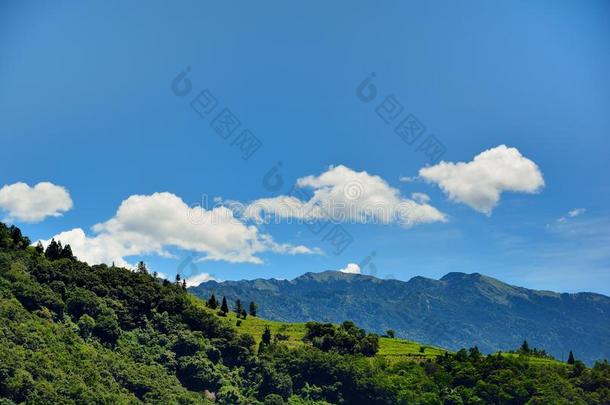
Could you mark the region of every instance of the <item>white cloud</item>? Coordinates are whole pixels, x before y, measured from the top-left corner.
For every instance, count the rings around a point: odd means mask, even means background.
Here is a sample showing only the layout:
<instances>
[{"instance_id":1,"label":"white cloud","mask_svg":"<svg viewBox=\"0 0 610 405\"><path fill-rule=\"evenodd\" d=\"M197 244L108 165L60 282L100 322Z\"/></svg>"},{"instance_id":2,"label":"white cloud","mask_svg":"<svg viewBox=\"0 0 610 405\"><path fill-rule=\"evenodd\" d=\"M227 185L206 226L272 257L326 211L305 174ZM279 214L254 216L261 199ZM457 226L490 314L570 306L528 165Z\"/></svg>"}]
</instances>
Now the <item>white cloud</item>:
<instances>
[{"instance_id":1,"label":"white cloud","mask_svg":"<svg viewBox=\"0 0 610 405\"><path fill-rule=\"evenodd\" d=\"M290 196L283 195L272 198L259 199L244 207L241 212L245 218L266 222L265 214L281 219L295 218L301 220L326 219L337 222L370 223L388 224L397 222L406 227L421 223L442 222L446 221L445 215L427 203L428 199L424 194L415 195L418 200L401 197L399 190L392 187L381 177L369 174L365 171L357 172L343 165L330 168L319 176L307 176L297 180L297 192Z\"/></svg>"},{"instance_id":2,"label":"white cloud","mask_svg":"<svg viewBox=\"0 0 610 405\"><path fill-rule=\"evenodd\" d=\"M414 182L418 180L420 178L417 176L401 176L400 178L399 176L399 181L402 182Z\"/></svg>"},{"instance_id":3,"label":"white cloud","mask_svg":"<svg viewBox=\"0 0 610 405\"><path fill-rule=\"evenodd\" d=\"M103 223L96 224L92 229L95 235L87 236L83 230L78 228L55 235L55 239L71 245L75 255L80 259L92 263L112 263L123 266L127 265L125 260L126 256L153 254L170 257L167 247L179 248L203 254L203 260L220 260L236 263L263 263L258 254L267 251L288 254L310 254L318 251L302 246L276 243L270 235L260 233L255 226L245 224L234 217L232 211L224 206L216 207L210 210L199 207L190 207L174 194L165 192L148 195L133 195L122 202L114 217Z\"/></svg>"},{"instance_id":4,"label":"white cloud","mask_svg":"<svg viewBox=\"0 0 610 405\"><path fill-rule=\"evenodd\" d=\"M420 203L426 203L430 201L430 197L427 194L418 192L415 192L411 194L411 198L416 201Z\"/></svg>"},{"instance_id":5,"label":"white cloud","mask_svg":"<svg viewBox=\"0 0 610 405\"><path fill-rule=\"evenodd\" d=\"M578 209L574 209L568 212L569 217L576 217L585 213L586 211L586 209L582 208L576 208Z\"/></svg>"},{"instance_id":6,"label":"white cloud","mask_svg":"<svg viewBox=\"0 0 610 405\"><path fill-rule=\"evenodd\" d=\"M186 278L186 280L185 278L187 287L196 286L204 282L216 279L211 275L207 273L202 273Z\"/></svg>"},{"instance_id":7,"label":"white cloud","mask_svg":"<svg viewBox=\"0 0 610 405\"><path fill-rule=\"evenodd\" d=\"M346 267L344 268L339 270L340 272L354 274L360 274L361 272L360 266L358 264L352 263L348 263Z\"/></svg>"},{"instance_id":8,"label":"white cloud","mask_svg":"<svg viewBox=\"0 0 610 405\"><path fill-rule=\"evenodd\" d=\"M73 204L72 200L68 192L64 187L53 184L49 182L41 182L32 187L25 183L20 182L10 185L6 185L0 189L0 208L8 213L8 219L12 219L30 223L40 222L47 217L57 217L68 211L72 208Z\"/></svg>"},{"instance_id":9,"label":"white cloud","mask_svg":"<svg viewBox=\"0 0 610 405\"><path fill-rule=\"evenodd\" d=\"M471 162L443 162L420 170L419 175L427 181L438 185L448 196L451 200L467 204L474 209L489 215L498 203L502 192L506 191L532 193L539 191L544 185L544 179L537 165L532 161L522 156L516 148L511 148L501 145L478 154Z\"/></svg>"},{"instance_id":10,"label":"white cloud","mask_svg":"<svg viewBox=\"0 0 610 405\"><path fill-rule=\"evenodd\" d=\"M585 213L587 209L583 208L575 208L577 209L570 210L567 214L567 216L564 216L557 219L558 222L564 222L571 218L577 217Z\"/></svg>"}]
</instances>

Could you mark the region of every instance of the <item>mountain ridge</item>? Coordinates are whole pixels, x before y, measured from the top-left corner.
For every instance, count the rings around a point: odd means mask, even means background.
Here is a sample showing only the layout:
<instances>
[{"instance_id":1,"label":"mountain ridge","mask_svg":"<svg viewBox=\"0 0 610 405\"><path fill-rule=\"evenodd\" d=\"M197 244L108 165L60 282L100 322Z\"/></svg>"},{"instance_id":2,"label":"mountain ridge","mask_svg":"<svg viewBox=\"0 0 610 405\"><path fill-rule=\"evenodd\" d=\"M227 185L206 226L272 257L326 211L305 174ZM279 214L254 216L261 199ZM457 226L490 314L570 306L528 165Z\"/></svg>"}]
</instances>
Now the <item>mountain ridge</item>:
<instances>
[{"instance_id":1,"label":"mountain ridge","mask_svg":"<svg viewBox=\"0 0 610 405\"><path fill-rule=\"evenodd\" d=\"M389 329L395 330L398 336L454 349L469 344L478 346L485 352L511 349L526 339L536 346L546 350L558 358L564 357L569 350L575 350L587 362L610 357L610 297L593 292L563 293L545 290L535 290L509 284L480 273L449 272L438 280L417 275L407 281L379 279L373 276L328 270L321 272L309 272L290 280L262 279L218 282L210 281L188 288L190 292L205 299L212 293L234 300L238 298L259 303L261 315L270 319L288 322L301 322L309 320L340 322L345 319L351 319L368 329L382 333Z\"/></svg>"}]
</instances>

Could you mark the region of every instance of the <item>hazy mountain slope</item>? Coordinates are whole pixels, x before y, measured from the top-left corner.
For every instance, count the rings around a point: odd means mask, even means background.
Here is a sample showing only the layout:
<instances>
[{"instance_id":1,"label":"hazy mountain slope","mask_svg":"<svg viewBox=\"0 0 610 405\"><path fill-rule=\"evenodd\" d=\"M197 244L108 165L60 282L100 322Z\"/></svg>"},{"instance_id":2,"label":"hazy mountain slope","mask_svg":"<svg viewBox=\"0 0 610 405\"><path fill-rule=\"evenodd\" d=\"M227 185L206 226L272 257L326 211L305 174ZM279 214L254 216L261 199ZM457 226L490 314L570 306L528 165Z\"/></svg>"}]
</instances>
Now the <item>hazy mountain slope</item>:
<instances>
[{"instance_id":1,"label":"hazy mountain slope","mask_svg":"<svg viewBox=\"0 0 610 405\"><path fill-rule=\"evenodd\" d=\"M558 358L566 357L569 350L574 350L577 356L588 362L603 358L610 358L610 297L591 293L566 294L515 287L479 274L450 273L439 280L416 277L406 282L395 280L383 280L368 276L329 271L320 273L308 273L293 280L263 280L215 282L211 281L190 289L190 293L206 298L212 293L232 299L240 298L244 301L255 300L263 317L292 322L311 320L339 322L349 318L367 329L381 332L392 328L402 337L455 349L475 344L485 352L513 349L526 339L533 345L546 350Z\"/></svg>"}]
</instances>

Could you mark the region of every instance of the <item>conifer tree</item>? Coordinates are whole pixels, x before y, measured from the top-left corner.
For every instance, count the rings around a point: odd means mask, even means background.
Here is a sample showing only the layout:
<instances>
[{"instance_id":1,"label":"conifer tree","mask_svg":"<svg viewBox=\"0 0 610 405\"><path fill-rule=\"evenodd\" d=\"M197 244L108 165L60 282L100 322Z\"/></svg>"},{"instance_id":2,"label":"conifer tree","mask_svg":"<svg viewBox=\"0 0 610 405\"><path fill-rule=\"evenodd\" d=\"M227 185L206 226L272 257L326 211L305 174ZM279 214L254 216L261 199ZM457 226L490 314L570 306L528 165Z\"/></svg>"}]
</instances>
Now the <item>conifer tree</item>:
<instances>
[{"instance_id":1,"label":"conifer tree","mask_svg":"<svg viewBox=\"0 0 610 405\"><path fill-rule=\"evenodd\" d=\"M35 249L38 254L40 255L44 253L44 247L40 241L37 244Z\"/></svg>"},{"instance_id":2,"label":"conifer tree","mask_svg":"<svg viewBox=\"0 0 610 405\"><path fill-rule=\"evenodd\" d=\"M575 363L575 359L572 351L570 350L567 362L567 364L574 365Z\"/></svg>"},{"instance_id":3,"label":"conifer tree","mask_svg":"<svg viewBox=\"0 0 610 405\"><path fill-rule=\"evenodd\" d=\"M257 315L257 304L253 301L251 301L249 305L249 312L250 316L256 317Z\"/></svg>"},{"instance_id":4,"label":"conifer tree","mask_svg":"<svg viewBox=\"0 0 610 405\"><path fill-rule=\"evenodd\" d=\"M527 341L528 340L524 340L520 349L521 352L525 353L529 353L530 351L529 345Z\"/></svg>"},{"instance_id":5,"label":"conifer tree","mask_svg":"<svg viewBox=\"0 0 610 405\"><path fill-rule=\"evenodd\" d=\"M269 345L271 342L271 332L268 326L266 326L261 339L261 343L265 345Z\"/></svg>"},{"instance_id":6,"label":"conifer tree","mask_svg":"<svg viewBox=\"0 0 610 405\"><path fill-rule=\"evenodd\" d=\"M239 299L236 300L235 309L234 309L237 316L238 317L240 317L242 313L243 308L242 307L241 300Z\"/></svg>"},{"instance_id":7,"label":"conifer tree","mask_svg":"<svg viewBox=\"0 0 610 405\"><path fill-rule=\"evenodd\" d=\"M60 258L74 259L73 253L70 245L68 244L64 246L60 253Z\"/></svg>"},{"instance_id":8,"label":"conifer tree","mask_svg":"<svg viewBox=\"0 0 610 405\"><path fill-rule=\"evenodd\" d=\"M218 302L214 294L213 293L207 302L207 306L212 309L216 309L218 306Z\"/></svg>"},{"instance_id":9,"label":"conifer tree","mask_svg":"<svg viewBox=\"0 0 610 405\"><path fill-rule=\"evenodd\" d=\"M148 274L148 271L146 266L144 262L142 261L140 261L137 265L137 272L141 274Z\"/></svg>"},{"instance_id":10,"label":"conifer tree","mask_svg":"<svg viewBox=\"0 0 610 405\"><path fill-rule=\"evenodd\" d=\"M225 313L225 314L229 312L229 310L227 302L226 297L223 296L223 298L221 308L221 312Z\"/></svg>"},{"instance_id":11,"label":"conifer tree","mask_svg":"<svg viewBox=\"0 0 610 405\"><path fill-rule=\"evenodd\" d=\"M45 256L50 260L55 260L59 258L61 251L60 244L58 244L53 238L45 250Z\"/></svg>"}]
</instances>

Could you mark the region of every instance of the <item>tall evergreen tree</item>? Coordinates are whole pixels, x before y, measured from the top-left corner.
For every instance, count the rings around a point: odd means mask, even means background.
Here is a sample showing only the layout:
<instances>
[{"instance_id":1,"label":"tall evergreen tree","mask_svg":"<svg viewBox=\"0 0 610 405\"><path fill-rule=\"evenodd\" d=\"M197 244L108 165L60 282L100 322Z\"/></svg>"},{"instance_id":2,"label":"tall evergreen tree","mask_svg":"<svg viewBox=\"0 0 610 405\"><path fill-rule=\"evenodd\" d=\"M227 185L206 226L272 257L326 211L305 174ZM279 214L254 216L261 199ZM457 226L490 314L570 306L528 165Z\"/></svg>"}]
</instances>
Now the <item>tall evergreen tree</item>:
<instances>
[{"instance_id":1,"label":"tall evergreen tree","mask_svg":"<svg viewBox=\"0 0 610 405\"><path fill-rule=\"evenodd\" d=\"M257 304L253 301L251 301L249 305L249 312L250 316L256 317L257 313Z\"/></svg>"},{"instance_id":2,"label":"tall evergreen tree","mask_svg":"<svg viewBox=\"0 0 610 405\"><path fill-rule=\"evenodd\" d=\"M178 272L175 277L175 284L178 285L180 284L181 278L180 274Z\"/></svg>"},{"instance_id":3,"label":"tall evergreen tree","mask_svg":"<svg viewBox=\"0 0 610 405\"><path fill-rule=\"evenodd\" d=\"M575 359L572 351L570 349L569 355L567 360L567 364L574 365L575 363Z\"/></svg>"},{"instance_id":4,"label":"tall evergreen tree","mask_svg":"<svg viewBox=\"0 0 610 405\"><path fill-rule=\"evenodd\" d=\"M60 246L53 238L45 250L45 256L50 260L55 260L59 258L61 253Z\"/></svg>"},{"instance_id":5,"label":"tall evergreen tree","mask_svg":"<svg viewBox=\"0 0 610 405\"><path fill-rule=\"evenodd\" d=\"M259 350L258 348L259 353L261 353L266 350L266 348L270 345L272 336L270 330L268 326L266 326L261 338L261 342L259 344Z\"/></svg>"},{"instance_id":6,"label":"tall evergreen tree","mask_svg":"<svg viewBox=\"0 0 610 405\"><path fill-rule=\"evenodd\" d=\"M223 297L221 308L221 312L225 313L225 314L229 312L229 310L227 302L226 297Z\"/></svg>"},{"instance_id":7,"label":"tall evergreen tree","mask_svg":"<svg viewBox=\"0 0 610 405\"><path fill-rule=\"evenodd\" d=\"M29 238L23 236L21 230L17 227L13 225L14 226L12 226L8 228L11 238L13 242L14 246L20 249L26 249L30 244L31 243Z\"/></svg>"},{"instance_id":8,"label":"tall evergreen tree","mask_svg":"<svg viewBox=\"0 0 610 405\"><path fill-rule=\"evenodd\" d=\"M262 343L266 345L269 345L271 342L271 331L269 327L267 325L262 335L261 342Z\"/></svg>"},{"instance_id":9,"label":"tall evergreen tree","mask_svg":"<svg viewBox=\"0 0 610 405\"><path fill-rule=\"evenodd\" d=\"M207 306L212 309L216 309L218 306L218 302L214 294L213 293L207 302Z\"/></svg>"},{"instance_id":10,"label":"tall evergreen tree","mask_svg":"<svg viewBox=\"0 0 610 405\"><path fill-rule=\"evenodd\" d=\"M137 272L141 274L148 274L148 271L146 266L144 262L142 261L140 261L137 265Z\"/></svg>"},{"instance_id":11,"label":"tall evergreen tree","mask_svg":"<svg viewBox=\"0 0 610 405\"><path fill-rule=\"evenodd\" d=\"M44 253L44 247L40 241L37 244L35 249L38 254L41 255Z\"/></svg>"},{"instance_id":12,"label":"tall evergreen tree","mask_svg":"<svg viewBox=\"0 0 610 405\"><path fill-rule=\"evenodd\" d=\"M529 353L530 351L529 345L527 341L528 340L524 340L521 346L520 351L524 353Z\"/></svg>"},{"instance_id":13,"label":"tall evergreen tree","mask_svg":"<svg viewBox=\"0 0 610 405\"><path fill-rule=\"evenodd\" d=\"M242 307L241 301L242 300L238 299L236 301L234 310L237 315L237 317L241 317L242 312L243 308Z\"/></svg>"},{"instance_id":14,"label":"tall evergreen tree","mask_svg":"<svg viewBox=\"0 0 610 405\"><path fill-rule=\"evenodd\" d=\"M62 249L60 253L60 258L74 259L73 253L70 245L68 244L67 243Z\"/></svg>"}]
</instances>

